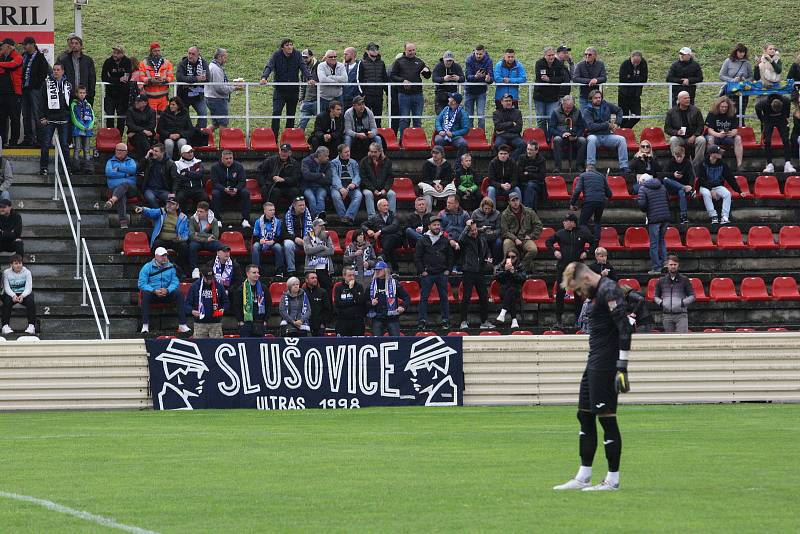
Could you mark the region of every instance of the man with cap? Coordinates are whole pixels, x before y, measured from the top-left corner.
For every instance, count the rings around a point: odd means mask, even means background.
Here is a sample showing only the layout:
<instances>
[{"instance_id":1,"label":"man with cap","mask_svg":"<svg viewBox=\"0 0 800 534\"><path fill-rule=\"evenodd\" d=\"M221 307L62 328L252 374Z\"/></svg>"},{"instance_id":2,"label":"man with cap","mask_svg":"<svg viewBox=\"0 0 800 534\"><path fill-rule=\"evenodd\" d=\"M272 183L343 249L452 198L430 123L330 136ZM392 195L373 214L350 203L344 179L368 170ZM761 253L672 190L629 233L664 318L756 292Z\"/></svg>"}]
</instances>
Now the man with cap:
<instances>
[{"instance_id":1,"label":"man with cap","mask_svg":"<svg viewBox=\"0 0 800 534\"><path fill-rule=\"evenodd\" d=\"M205 99L205 92L204 85L198 85L209 80L209 65L206 59L202 57L198 46L192 46L187 49L187 54L177 66L176 77L178 82L184 85L177 86L177 95L183 102L188 110L191 106L198 113L198 119L196 125L198 129L206 127L208 110Z\"/></svg>"},{"instance_id":2,"label":"man with cap","mask_svg":"<svg viewBox=\"0 0 800 534\"><path fill-rule=\"evenodd\" d=\"M666 81L681 86L679 87L670 86L670 92L673 106L677 103L680 91L687 91L692 105L694 104L696 89L696 84L703 81L703 73L700 65L694 60L691 48L684 46L679 51L679 59L672 63L666 77Z\"/></svg>"},{"instance_id":3,"label":"man with cap","mask_svg":"<svg viewBox=\"0 0 800 534\"><path fill-rule=\"evenodd\" d=\"M40 175L48 175L49 149L51 145L54 133L57 131L62 150L67 151L70 114L69 104L73 95L73 86L64 74L64 66L60 63L55 63L52 69L52 75L47 76L42 89L39 109L40 113L38 118L40 125Z\"/></svg>"},{"instance_id":4,"label":"man with cap","mask_svg":"<svg viewBox=\"0 0 800 534\"><path fill-rule=\"evenodd\" d=\"M563 311L564 307L565 291L560 283L564 270L571 262L585 260L593 247L594 242L591 232L585 227L577 227L578 219L574 213L567 213L562 222L563 228L547 239L546 244L549 249L554 251L554 255L557 261L556 268L556 279L559 283L556 292L556 322L553 329L560 330ZM576 323L582 306L582 297L575 293L574 298Z\"/></svg>"},{"instance_id":5,"label":"man with cap","mask_svg":"<svg viewBox=\"0 0 800 534\"><path fill-rule=\"evenodd\" d=\"M372 336L381 338L386 332L390 336L396 337L400 336L400 317L408 308L410 304L410 297L402 284L390 275L387 263L379 260L375 265L372 282L367 290L368 315L372 320Z\"/></svg>"},{"instance_id":6,"label":"man with cap","mask_svg":"<svg viewBox=\"0 0 800 534\"><path fill-rule=\"evenodd\" d=\"M50 71L50 67L45 56L39 49L33 37L28 36L23 39L24 48L22 68L22 106L24 137L23 144L27 146L38 146L38 118L40 114L39 108L43 83Z\"/></svg>"},{"instance_id":7,"label":"man with cap","mask_svg":"<svg viewBox=\"0 0 800 534\"><path fill-rule=\"evenodd\" d=\"M91 57L83 53L84 44L82 38L75 33L70 33L67 40L68 50L64 52L57 58L56 62L63 63L65 75L75 89L79 85L83 85L87 90L87 99L91 105L93 105L95 96L96 86L96 70L94 61Z\"/></svg>"},{"instance_id":8,"label":"man with cap","mask_svg":"<svg viewBox=\"0 0 800 534\"><path fill-rule=\"evenodd\" d=\"M195 153L192 145L184 145L180 151L181 156L175 163L177 174L174 184L174 195L184 212L188 213L192 213L197 202L209 200L204 188L204 167L202 161L195 157Z\"/></svg>"},{"instance_id":9,"label":"man with cap","mask_svg":"<svg viewBox=\"0 0 800 534\"><path fill-rule=\"evenodd\" d=\"M469 132L469 118L466 111L461 105L463 97L459 92L453 92L448 96L447 105L438 114L435 122L436 134L434 138L434 144L443 147L450 145L457 148L459 157L467 152L468 148L467 143L464 137Z\"/></svg>"},{"instance_id":10,"label":"man with cap","mask_svg":"<svg viewBox=\"0 0 800 534\"><path fill-rule=\"evenodd\" d=\"M22 230L22 222L21 217L11 206L11 200L3 198L0 201L0 252L13 252L20 255L24 255L24 248L21 236Z\"/></svg>"},{"instance_id":11,"label":"man with cap","mask_svg":"<svg viewBox=\"0 0 800 534\"><path fill-rule=\"evenodd\" d=\"M23 57L16 51L14 39L4 38L0 44L0 139L6 147L18 145L20 134L20 117L22 102L22 73ZM9 133L9 122L10 124L10 136Z\"/></svg>"},{"instance_id":12,"label":"man with cap","mask_svg":"<svg viewBox=\"0 0 800 534\"><path fill-rule=\"evenodd\" d=\"M278 154L272 155L268 157L257 166L257 178L264 201L278 202L280 200L293 201L299 194L300 163L292 157L292 150L289 144L284 143L280 145Z\"/></svg>"},{"instance_id":13,"label":"man with cap","mask_svg":"<svg viewBox=\"0 0 800 534\"><path fill-rule=\"evenodd\" d=\"M702 195L703 202L710 219L711 224L729 224L729 217L731 205L732 191L744 198L749 197L749 192L741 190L730 167L724 162L722 149L717 145L711 145L703 162L696 170L698 192ZM714 204L714 200L722 199L722 207L719 217ZM727 182L728 187L724 186Z\"/></svg>"},{"instance_id":14,"label":"man with cap","mask_svg":"<svg viewBox=\"0 0 800 534\"><path fill-rule=\"evenodd\" d=\"M389 82L386 64L381 58L379 51L379 45L373 42L370 42L359 64L357 78L360 83L376 83L380 84ZM364 98L364 103L367 108L371 110L375 117L383 114L383 95L387 90L387 86L377 85L360 85ZM377 127L381 127L381 120L378 118L375 119Z\"/></svg>"},{"instance_id":15,"label":"man with cap","mask_svg":"<svg viewBox=\"0 0 800 534\"><path fill-rule=\"evenodd\" d=\"M178 316L178 332L183 333L189 332L190 328L186 324L185 318L184 299L183 295L179 288L179 279L174 265L169 261L168 252L164 247L157 247L154 252L154 258L140 269L138 280L138 288L141 294L142 324L141 333L149 333L149 316L151 303L159 304L175 302Z\"/></svg>"},{"instance_id":16,"label":"man with cap","mask_svg":"<svg viewBox=\"0 0 800 534\"><path fill-rule=\"evenodd\" d=\"M513 147L512 159L516 161L519 156L525 151L525 142L522 137L523 120L521 111L513 106L513 100L511 94L506 94L501 99L501 107L493 112L492 117L495 133L494 149L496 150L503 145L508 145Z\"/></svg>"},{"instance_id":17,"label":"man with cap","mask_svg":"<svg viewBox=\"0 0 800 534\"><path fill-rule=\"evenodd\" d=\"M440 298L442 328L449 328L448 276L453 265L453 251L449 241L442 231L442 220L437 216L431 218L429 222L429 228L416 243L414 258L421 289L420 302L418 308L419 328L423 329L427 327L427 309L429 294L435 284Z\"/></svg>"},{"instance_id":18,"label":"man with cap","mask_svg":"<svg viewBox=\"0 0 800 534\"><path fill-rule=\"evenodd\" d=\"M566 83L571 82L575 67L574 61L571 56L571 49L562 43L556 50L556 58L562 63L563 71L563 79L562 83ZM562 97L571 94L571 85L562 85L559 90L559 96Z\"/></svg>"},{"instance_id":19,"label":"man with cap","mask_svg":"<svg viewBox=\"0 0 800 534\"><path fill-rule=\"evenodd\" d=\"M150 148L156 139L155 135L156 131L156 114L154 110L148 106L148 98L143 95L138 95L134 100L133 104L129 107L126 115L127 139L134 149L134 153L133 157L140 161L144 159Z\"/></svg>"},{"instance_id":20,"label":"man with cap","mask_svg":"<svg viewBox=\"0 0 800 534\"><path fill-rule=\"evenodd\" d=\"M352 106L344 114L344 144L351 148L353 152L353 158L358 161L367 155L369 145L376 141L380 143L381 141L377 131L377 124L372 111L365 104L365 100L363 96L357 95L352 99Z\"/></svg>"},{"instance_id":21,"label":"man with cap","mask_svg":"<svg viewBox=\"0 0 800 534\"><path fill-rule=\"evenodd\" d=\"M112 54L104 62L101 69L101 81L105 83L104 112L108 115L118 115L117 119L107 118L105 127L113 128L115 124L121 135L125 130L125 116L127 112L130 93L131 76L133 69L131 59L126 56L122 44L117 44L112 47Z\"/></svg>"},{"instance_id":22,"label":"man with cap","mask_svg":"<svg viewBox=\"0 0 800 534\"><path fill-rule=\"evenodd\" d=\"M312 229L304 235L303 239L305 256L305 273L315 272L319 281L319 285L326 289L332 288L331 274L333 267L333 263L332 259L334 252L332 240L325 228L325 220L318 218L312 222Z\"/></svg>"},{"instance_id":23,"label":"man with cap","mask_svg":"<svg viewBox=\"0 0 800 534\"><path fill-rule=\"evenodd\" d=\"M448 50L443 55L433 69L432 74L433 83L436 84L435 93L435 111L437 115L448 105L450 95L458 92L458 84L465 82L466 78L460 65L455 62L455 57L453 52Z\"/></svg>"},{"instance_id":24,"label":"man with cap","mask_svg":"<svg viewBox=\"0 0 800 534\"><path fill-rule=\"evenodd\" d=\"M137 164L128 154L126 143L118 143L115 147L114 156L108 159L105 168L105 173L108 188L111 192L111 196L105 204L105 209L110 209L116 205L120 228L124 229L128 228L127 207L127 198L132 198L138 196L136 172L137 174Z\"/></svg>"},{"instance_id":25,"label":"man with cap","mask_svg":"<svg viewBox=\"0 0 800 534\"><path fill-rule=\"evenodd\" d=\"M465 60L466 81L474 85L466 85L464 91L464 107L470 117L470 127L473 126L473 117L478 117L478 127L485 130L485 116L486 98L488 87L493 81L493 63L488 52L483 44L478 44Z\"/></svg>"},{"instance_id":26,"label":"man with cap","mask_svg":"<svg viewBox=\"0 0 800 534\"><path fill-rule=\"evenodd\" d=\"M226 290L215 278L214 269L209 265L204 268L201 277L194 282L189 289L185 303L184 313L193 315L194 331L192 336L196 339L211 338L218 339L223 337L222 324L222 318L229 305L229 298Z\"/></svg>"},{"instance_id":27,"label":"man with cap","mask_svg":"<svg viewBox=\"0 0 800 534\"><path fill-rule=\"evenodd\" d=\"M188 245L189 239L189 220L186 214L181 212L178 202L174 197L170 197L166 203L165 208L150 208L138 207L134 209L137 214L143 214L154 222L150 238L150 246L151 250L162 248L174 250L177 254L180 271L184 273L189 273L188 265L189 251Z\"/></svg>"},{"instance_id":28,"label":"man with cap","mask_svg":"<svg viewBox=\"0 0 800 534\"><path fill-rule=\"evenodd\" d=\"M213 186L211 205L212 210L220 217L224 203L238 203L241 209L241 228L250 228L249 216L250 218L251 200L250 193L246 186L246 175L245 170L241 163L234 161L234 156L232 151L226 149L222 151L220 161L214 164L211 169L211 178Z\"/></svg>"},{"instance_id":29,"label":"man with cap","mask_svg":"<svg viewBox=\"0 0 800 534\"><path fill-rule=\"evenodd\" d=\"M274 73L273 82L299 82L298 72L302 74L310 87L318 82L312 75L306 62L302 57L299 51L294 48L293 39L285 38L280 41L279 49L274 52L263 70L260 81L260 85L266 85L270 75ZM276 117L280 116L285 105L287 118L286 123L287 128L294 127L294 117L299 96L297 85L276 85L274 88L272 104L272 115ZM280 128L280 118L273 118L271 127L277 139Z\"/></svg>"},{"instance_id":30,"label":"man with cap","mask_svg":"<svg viewBox=\"0 0 800 534\"><path fill-rule=\"evenodd\" d=\"M170 61L162 57L160 44L156 42L150 43L150 52L148 56L140 62L139 70L142 74L142 80L144 84L143 91L148 100L149 105L157 114L166 109L169 90L168 84L175 81L173 66Z\"/></svg>"},{"instance_id":31,"label":"man with cap","mask_svg":"<svg viewBox=\"0 0 800 534\"><path fill-rule=\"evenodd\" d=\"M318 90L316 84L307 84L300 87L300 98L301 102L299 128L304 130L311 118L316 116L319 112L317 104L317 96ZM315 58L312 50L307 48L301 52L301 56L311 74L311 78L306 78L305 74L301 74L301 81L306 82L310 81L318 82L318 78L317 69L320 62Z\"/></svg>"},{"instance_id":32,"label":"man with cap","mask_svg":"<svg viewBox=\"0 0 800 534\"><path fill-rule=\"evenodd\" d=\"M305 248L304 236L312 231L312 220L311 211L306 206L306 202L304 196L298 196L294 200L291 206L285 215L284 219L285 237L283 243L287 268L287 276L294 276L296 273L296 258L295 253L298 248Z\"/></svg>"},{"instance_id":33,"label":"man with cap","mask_svg":"<svg viewBox=\"0 0 800 534\"><path fill-rule=\"evenodd\" d=\"M534 272L534 260L538 251L535 241L541 234L543 226L538 216L534 210L523 205L519 191L516 189L508 194L509 202L508 207L502 212L500 217L501 235L503 239L503 252L504 258L510 250L515 250L520 257L524 253L523 262L525 269L528 273Z\"/></svg>"},{"instance_id":34,"label":"man with cap","mask_svg":"<svg viewBox=\"0 0 800 534\"><path fill-rule=\"evenodd\" d=\"M245 270L246 277L240 289L236 287L229 295L231 306L235 311L239 327L239 337L261 337L265 335L268 324L270 300L271 301L268 285L260 280L260 270L257 265L249 264Z\"/></svg>"}]
</instances>

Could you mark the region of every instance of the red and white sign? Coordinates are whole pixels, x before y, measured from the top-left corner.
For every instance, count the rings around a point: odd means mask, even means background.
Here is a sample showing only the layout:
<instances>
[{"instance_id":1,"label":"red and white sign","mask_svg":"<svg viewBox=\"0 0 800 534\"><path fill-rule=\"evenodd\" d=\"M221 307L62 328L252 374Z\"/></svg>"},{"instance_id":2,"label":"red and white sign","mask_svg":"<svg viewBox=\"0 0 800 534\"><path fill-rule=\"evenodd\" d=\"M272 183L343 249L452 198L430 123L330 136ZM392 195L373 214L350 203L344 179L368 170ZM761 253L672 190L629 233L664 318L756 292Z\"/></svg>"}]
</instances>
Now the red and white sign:
<instances>
[{"instance_id":1,"label":"red and white sign","mask_svg":"<svg viewBox=\"0 0 800 534\"><path fill-rule=\"evenodd\" d=\"M0 39L11 37L17 44L21 44L25 37L30 36L34 38L39 48L51 64L55 61L54 42L54 15L53 0L0 0Z\"/></svg>"}]
</instances>

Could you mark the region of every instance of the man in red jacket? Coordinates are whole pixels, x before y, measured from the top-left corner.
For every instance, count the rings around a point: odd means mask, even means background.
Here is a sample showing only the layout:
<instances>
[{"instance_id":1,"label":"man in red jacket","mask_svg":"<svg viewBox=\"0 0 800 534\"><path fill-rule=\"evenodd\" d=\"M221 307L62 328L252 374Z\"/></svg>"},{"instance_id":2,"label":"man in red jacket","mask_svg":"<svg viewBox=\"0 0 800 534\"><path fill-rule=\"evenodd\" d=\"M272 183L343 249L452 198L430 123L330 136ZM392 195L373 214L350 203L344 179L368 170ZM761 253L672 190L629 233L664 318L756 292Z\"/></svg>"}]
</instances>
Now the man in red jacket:
<instances>
[{"instance_id":1,"label":"man in red jacket","mask_svg":"<svg viewBox=\"0 0 800 534\"><path fill-rule=\"evenodd\" d=\"M15 49L15 41L10 38L5 38L0 45L0 137L6 147L18 145L20 134L20 121L22 86L22 57ZM10 120L10 138L8 126Z\"/></svg>"}]
</instances>

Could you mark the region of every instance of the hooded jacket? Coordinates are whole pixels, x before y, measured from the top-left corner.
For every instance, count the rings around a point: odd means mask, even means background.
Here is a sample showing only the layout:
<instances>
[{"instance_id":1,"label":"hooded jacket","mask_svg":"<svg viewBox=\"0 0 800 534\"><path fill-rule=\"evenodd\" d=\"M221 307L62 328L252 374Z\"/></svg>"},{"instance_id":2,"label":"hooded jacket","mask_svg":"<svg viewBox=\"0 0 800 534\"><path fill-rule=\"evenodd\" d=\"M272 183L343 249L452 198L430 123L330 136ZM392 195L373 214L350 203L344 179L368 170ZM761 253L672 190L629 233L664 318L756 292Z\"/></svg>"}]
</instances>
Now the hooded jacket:
<instances>
[{"instance_id":1,"label":"hooded jacket","mask_svg":"<svg viewBox=\"0 0 800 534\"><path fill-rule=\"evenodd\" d=\"M179 279L174 264L167 262L160 266L154 258L143 266L140 271L138 278L138 288L142 291L152 292L158 289L166 289L170 294L179 288Z\"/></svg>"},{"instance_id":2,"label":"hooded jacket","mask_svg":"<svg viewBox=\"0 0 800 534\"><path fill-rule=\"evenodd\" d=\"M90 137L93 136L93 129L95 121L94 113L90 104L86 98L82 102L76 98L70 103L70 117L72 125L72 136Z\"/></svg>"},{"instance_id":3,"label":"hooded jacket","mask_svg":"<svg viewBox=\"0 0 800 534\"><path fill-rule=\"evenodd\" d=\"M604 202L613 196L605 176L597 171L589 171L587 170L579 175L576 180L570 202L571 205L577 205L580 194L583 193L584 197L584 203L589 202Z\"/></svg>"},{"instance_id":4,"label":"hooded jacket","mask_svg":"<svg viewBox=\"0 0 800 534\"><path fill-rule=\"evenodd\" d=\"M446 210L441 210L438 215L441 220L441 230L451 239L458 240L462 233L470 214L459 206L457 213L452 213Z\"/></svg>"},{"instance_id":5,"label":"hooded jacket","mask_svg":"<svg viewBox=\"0 0 800 534\"><path fill-rule=\"evenodd\" d=\"M710 154L707 154L702 165L698 167L696 172L698 188L701 187L711 190L715 187L724 186L725 181L737 193L741 194L741 190L730 167L721 159L715 164L710 161Z\"/></svg>"},{"instance_id":6,"label":"hooded jacket","mask_svg":"<svg viewBox=\"0 0 800 534\"><path fill-rule=\"evenodd\" d=\"M12 49L9 55L5 56L0 56L0 95L22 95L22 85L23 73L22 68L23 62L23 58L17 51Z\"/></svg>"},{"instance_id":7,"label":"hooded jacket","mask_svg":"<svg viewBox=\"0 0 800 534\"><path fill-rule=\"evenodd\" d=\"M374 60L365 52L359 65L357 77L359 83L384 83L389 81L385 63L379 53ZM382 95L386 90L386 86L366 85L361 85L360 87L363 94L370 97L377 97Z\"/></svg>"},{"instance_id":8,"label":"hooded jacket","mask_svg":"<svg viewBox=\"0 0 800 534\"><path fill-rule=\"evenodd\" d=\"M453 267L452 248L447 237L441 232L436 236L429 230L417 241L414 256L415 263L418 275L426 271L429 275L437 275L449 270Z\"/></svg>"},{"instance_id":9,"label":"hooded jacket","mask_svg":"<svg viewBox=\"0 0 800 534\"><path fill-rule=\"evenodd\" d=\"M196 158L192 158L191 160L187 160L182 157L175 163L177 173L174 192L183 191L195 191L204 189L204 167L202 161Z\"/></svg>"},{"instance_id":10,"label":"hooded jacket","mask_svg":"<svg viewBox=\"0 0 800 534\"><path fill-rule=\"evenodd\" d=\"M155 222L154 224L150 239L151 249L160 233L167 215L165 208L144 208L142 213L147 217ZM186 241L189 239L189 219L186 214L179 211L177 213L176 234L179 239Z\"/></svg>"},{"instance_id":11,"label":"hooded jacket","mask_svg":"<svg viewBox=\"0 0 800 534\"><path fill-rule=\"evenodd\" d=\"M344 135L354 137L356 133L364 133L371 132L375 135L377 135L377 124L375 120L373 112L369 108L365 107L364 112L361 117L357 117L354 107L350 107L344 114Z\"/></svg>"},{"instance_id":12,"label":"hooded jacket","mask_svg":"<svg viewBox=\"0 0 800 534\"><path fill-rule=\"evenodd\" d=\"M458 84L463 83L466 79L462 68L457 62L453 61L452 65L448 68L441 57L434 67L432 73L432 77L433 81L436 85L435 90L435 94L437 101L446 101L449 94L458 91ZM456 75L459 77L457 82L445 82L443 78L447 75Z\"/></svg>"},{"instance_id":13,"label":"hooded jacket","mask_svg":"<svg viewBox=\"0 0 800 534\"><path fill-rule=\"evenodd\" d=\"M639 193L637 201L640 209L647 214L647 224L656 224L670 222L672 219L669 207L669 194L661 179L657 178L651 178L644 182L639 189Z\"/></svg>"},{"instance_id":14,"label":"hooded jacket","mask_svg":"<svg viewBox=\"0 0 800 534\"><path fill-rule=\"evenodd\" d=\"M130 156L126 156L123 160L119 160L115 155L107 160L105 167L105 173L107 180L107 185L109 189L114 189L123 183L127 183L131 185L135 186L137 181L136 177L137 169L137 164Z\"/></svg>"},{"instance_id":15,"label":"hooded jacket","mask_svg":"<svg viewBox=\"0 0 800 534\"><path fill-rule=\"evenodd\" d=\"M547 102L557 102L560 96L560 86L555 84L565 83L564 76L565 72L562 62L556 58L553 60L552 64L548 65L547 61L543 56L535 63L535 83L550 84L553 85L536 85L534 88L533 98L538 101ZM549 81L542 80L543 75L548 76Z\"/></svg>"},{"instance_id":16,"label":"hooded jacket","mask_svg":"<svg viewBox=\"0 0 800 534\"><path fill-rule=\"evenodd\" d=\"M189 218L189 225L190 237L192 241L196 241L204 243L209 241L209 237L213 235L214 239L219 239L220 231L220 222L215 217L214 212L208 209L207 221L208 223L206 227L201 228L199 219L196 213Z\"/></svg>"},{"instance_id":17,"label":"hooded jacket","mask_svg":"<svg viewBox=\"0 0 800 534\"><path fill-rule=\"evenodd\" d=\"M519 101L519 85L513 85L527 82L527 75L524 66L516 59L512 65L506 65L504 59L500 59L495 65L493 77L497 83L496 88L495 99L499 100L506 94L510 94L513 100ZM506 77L509 79L508 84L502 82Z\"/></svg>"},{"instance_id":18,"label":"hooded jacket","mask_svg":"<svg viewBox=\"0 0 800 534\"><path fill-rule=\"evenodd\" d=\"M437 166L433 161L433 158L429 158L423 163L421 183L433 184L438 179L444 186L453 180L453 172L451 164L447 160L443 160L442 164Z\"/></svg>"},{"instance_id":19,"label":"hooded jacket","mask_svg":"<svg viewBox=\"0 0 800 534\"><path fill-rule=\"evenodd\" d=\"M292 296L287 289L280 299L279 309L279 313L281 317L281 325L293 324L293 321L300 320L302 324L301 330L310 331L309 323L311 318L311 306L309 301L307 308L306 306L304 310L304 303L308 298L306 292L301 288L296 296Z\"/></svg>"},{"instance_id":20,"label":"hooded jacket","mask_svg":"<svg viewBox=\"0 0 800 534\"><path fill-rule=\"evenodd\" d=\"M486 93L489 85L494 82L494 72L493 63L488 52L489 51L485 51L484 58L478 62L473 51L466 59L465 64L466 74L465 72L466 81L473 83L482 83L482 85L471 85L465 86L465 93L472 95L478 95ZM493 78L487 84L484 78L476 78L476 74L479 70L483 70L485 74Z\"/></svg>"}]
</instances>

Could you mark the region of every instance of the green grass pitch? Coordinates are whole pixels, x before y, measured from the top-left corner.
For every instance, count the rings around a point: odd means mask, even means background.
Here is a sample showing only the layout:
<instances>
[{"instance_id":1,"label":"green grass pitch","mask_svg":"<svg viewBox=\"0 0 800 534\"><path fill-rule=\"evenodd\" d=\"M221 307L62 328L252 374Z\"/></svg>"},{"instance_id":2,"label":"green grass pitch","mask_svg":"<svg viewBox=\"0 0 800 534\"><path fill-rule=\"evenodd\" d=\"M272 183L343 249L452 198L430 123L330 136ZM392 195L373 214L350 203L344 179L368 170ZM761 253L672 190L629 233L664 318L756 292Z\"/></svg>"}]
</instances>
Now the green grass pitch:
<instances>
[{"instance_id":1,"label":"green grass pitch","mask_svg":"<svg viewBox=\"0 0 800 534\"><path fill-rule=\"evenodd\" d=\"M577 423L573 407L509 407L505 408L317 410L298 412L221 411L0 414L0 491L36 497L155 532L387 532L391 531L502 532L795 532L800 528L798 426L800 405L706 405L702 406L623 406L619 412L624 445L619 493L555 493L550 488L574 475L577 465ZM34 505L0 497L0 532L106 532L108 528ZM595 480L599 482L606 470L602 447L595 460Z\"/></svg>"}]
</instances>

